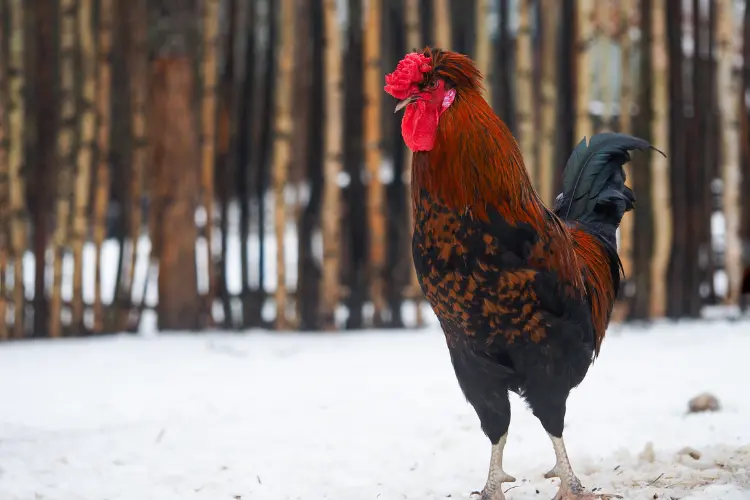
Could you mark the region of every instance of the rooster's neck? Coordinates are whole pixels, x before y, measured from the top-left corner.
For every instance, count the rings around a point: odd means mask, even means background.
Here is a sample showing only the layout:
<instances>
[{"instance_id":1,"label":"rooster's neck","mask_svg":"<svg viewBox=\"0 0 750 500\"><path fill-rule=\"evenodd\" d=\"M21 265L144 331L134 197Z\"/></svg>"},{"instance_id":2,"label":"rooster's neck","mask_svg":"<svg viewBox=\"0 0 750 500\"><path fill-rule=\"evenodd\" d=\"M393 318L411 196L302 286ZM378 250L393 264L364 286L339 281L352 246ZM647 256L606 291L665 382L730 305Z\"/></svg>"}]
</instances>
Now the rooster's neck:
<instances>
[{"instance_id":1,"label":"rooster's neck","mask_svg":"<svg viewBox=\"0 0 750 500\"><path fill-rule=\"evenodd\" d=\"M412 194L416 204L422 190L426 190L432 198L454 210L464 212L468 210L477 217L487 220L487 208L494 207L509 223L520 222L529 223L541 230L545 219L544 215L545 209L533 188L517 143L507 127L496 115L478 92L469 91L459 94L451 108L441 116L434 148L430 152L416 152L413 157L412 180Z\"/></svg>"}]
</instances>

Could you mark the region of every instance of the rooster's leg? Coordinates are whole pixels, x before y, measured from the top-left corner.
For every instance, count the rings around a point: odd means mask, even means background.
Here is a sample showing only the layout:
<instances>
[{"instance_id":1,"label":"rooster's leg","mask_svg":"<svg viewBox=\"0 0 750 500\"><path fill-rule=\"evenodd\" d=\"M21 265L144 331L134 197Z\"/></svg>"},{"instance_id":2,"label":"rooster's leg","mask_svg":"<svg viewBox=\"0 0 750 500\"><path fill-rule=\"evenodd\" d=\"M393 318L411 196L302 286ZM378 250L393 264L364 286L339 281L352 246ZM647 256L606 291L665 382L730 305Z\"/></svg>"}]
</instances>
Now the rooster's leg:
<instances>
[{"instance_id":1,"label":"rooster's leg","mask_svg":"<svg viewBox=\"0 0 750 500\"><path fill-rule=\"evenodd\" d=\"M559 477L561 482L559 490L553 500L609 500L622 497L616 495L592 493L586 490L573 471L565 447L563 437L556 437L550 434L556 457L556 466L546 474L545 477Z\"/></svg>"},{"instance_id":2,"label":"rooster's leg","mask_svg":"<svg viewBox=\"0 0 750 500\"><path fill-rule=\"evenodd\" d=\"M471 498L475 500L506 500L502 489L502 483L507 482L513 482L517 480L505 472L502 465L504 448L507 440L507 433L501 437L497 443L492 446L492 450L487 481L482 493L475 493Z\"/></svg>"}]
</instances>

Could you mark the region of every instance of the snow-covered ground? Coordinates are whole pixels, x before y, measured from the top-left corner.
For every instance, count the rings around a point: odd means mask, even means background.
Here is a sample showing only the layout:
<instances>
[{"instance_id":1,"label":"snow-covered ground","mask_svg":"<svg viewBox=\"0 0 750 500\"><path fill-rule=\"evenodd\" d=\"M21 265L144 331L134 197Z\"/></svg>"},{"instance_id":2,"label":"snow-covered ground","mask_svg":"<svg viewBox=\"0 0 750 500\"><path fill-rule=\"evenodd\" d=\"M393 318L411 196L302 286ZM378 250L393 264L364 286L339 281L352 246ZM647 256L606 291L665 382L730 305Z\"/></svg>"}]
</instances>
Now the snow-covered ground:
<instances>
[{"instance_id":1,"label":"snow-covered ground","mask_svg":"<svg viewBox=\"0 0 750 500\"><path fill-rule=\"evenodd\" d=\"M463 499L483 485L490 450L476 417L457 387L441 332L433 329L417 332L311 335L262 333L159 336L25 342L0 345L0 500L117 500L252 499L412 500ZM652 330L612 328L599 359L569 401L566 438L573 464L586 484L633 499L750 499L750 323L703 323L662 326ZM552 498L557 481L542 478L555 456L539 423L516 397L505 462L507 470L520 479L516 486L507 483L509 500ZM702 390L714 393L724 406L718 413L686 415L687 401ZM702 452L699 461L677 453L686 445ZM640 455L650 441L655 453Z\"/></svg>"}]
</instances>

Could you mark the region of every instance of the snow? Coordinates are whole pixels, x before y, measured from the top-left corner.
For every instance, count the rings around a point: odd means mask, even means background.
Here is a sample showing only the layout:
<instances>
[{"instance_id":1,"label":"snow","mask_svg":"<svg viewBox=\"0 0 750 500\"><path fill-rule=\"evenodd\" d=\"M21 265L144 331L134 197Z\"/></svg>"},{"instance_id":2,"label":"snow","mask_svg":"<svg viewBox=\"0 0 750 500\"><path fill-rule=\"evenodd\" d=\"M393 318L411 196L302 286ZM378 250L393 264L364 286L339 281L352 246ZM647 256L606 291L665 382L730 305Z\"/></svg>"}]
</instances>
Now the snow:
<instances>
[{"instance_id":1,"label":"snow","mask_svg":"<svg viewBox=\"0 0 750 500\"><path fill-rule=\"evenodd\" d=\"M484 484L490 449L471 407L465 402L455 381L442 334L435 327L419 331L322 334L219 333L33 341L0 345L0 497L4 500L292 499L317 500L465 499ZM737 500L750 498L750 396L747 389L750 323L703 322L658 325L651 330L611 327L601 355L582 385L570 396L565 436L573 464L585 484L634 499L668 498ZM534 417L515 396L505 466L520 481L508 493L508 500L552 498L558 481L541 478L555 461L550 442ZM723 409L718 413L686 415L688 399L706 390L720 399ZM699 460L677 454L686 445L703 453ZM648 442L653 443L654 457L638 458Z\"/></svg>"}]
</instances>

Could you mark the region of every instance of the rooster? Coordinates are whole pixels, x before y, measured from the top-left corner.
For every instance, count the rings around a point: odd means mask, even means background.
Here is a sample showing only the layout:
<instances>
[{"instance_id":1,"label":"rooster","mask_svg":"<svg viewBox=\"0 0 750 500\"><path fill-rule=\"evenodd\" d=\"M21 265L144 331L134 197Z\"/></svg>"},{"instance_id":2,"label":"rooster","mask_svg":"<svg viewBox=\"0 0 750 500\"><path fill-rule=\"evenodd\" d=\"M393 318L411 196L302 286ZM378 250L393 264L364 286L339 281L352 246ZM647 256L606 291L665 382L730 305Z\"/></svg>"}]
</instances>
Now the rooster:
<instances>
[{"instance_id":1,"label":"rooster","mask_svg":"<svg viewBox=\"0 0 750 500\"><path fill-rule=\"evenodd\" d=\"M600 349L617 294L621 275L615 232L625 212L633 209L635 198L625 181L622 165L629 161L629 150L652 148L646 141L623 134L599 134L576 145L563 173L563 190L553 210L546 208L532 186L516 141L482 96L482 76L467 55L427 47L423 52L408 53L386 80L385 91L400 101L394 111L404 110L401 127L403 139L412 152L413 260L422 290L441 323L459 386L474 409L492 446L488 479L481 493L474 493L482 500L503 500L502 483L516 480L503 469L503 453L510 421L509 390L522 396L551 438L557 463L545 477L559 477L561 482L555 500L576 500L614 497L587 491L572 470L562 436L568 395L583 379Z\"/></svg>"}]
</instances>

